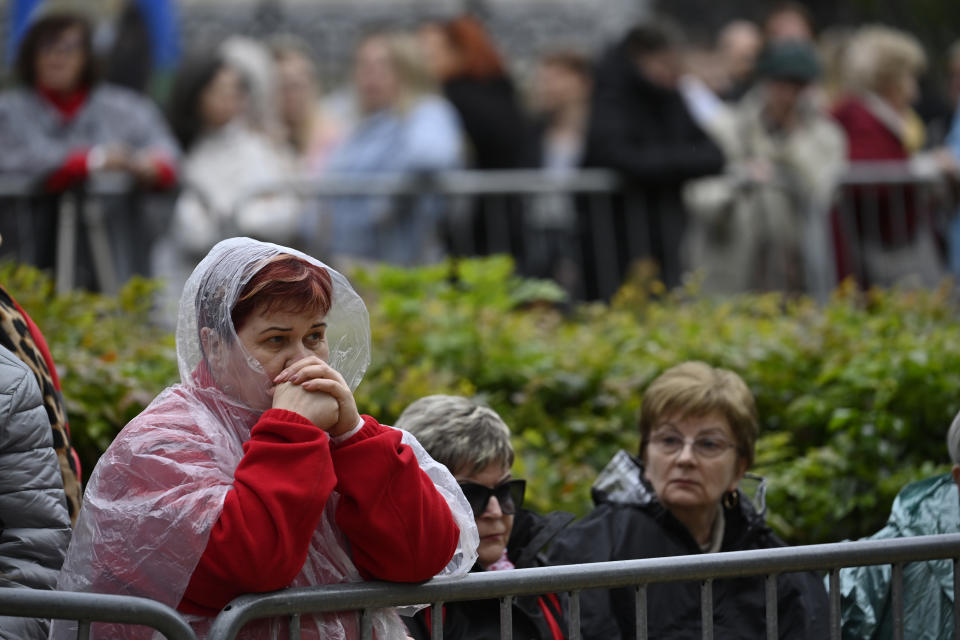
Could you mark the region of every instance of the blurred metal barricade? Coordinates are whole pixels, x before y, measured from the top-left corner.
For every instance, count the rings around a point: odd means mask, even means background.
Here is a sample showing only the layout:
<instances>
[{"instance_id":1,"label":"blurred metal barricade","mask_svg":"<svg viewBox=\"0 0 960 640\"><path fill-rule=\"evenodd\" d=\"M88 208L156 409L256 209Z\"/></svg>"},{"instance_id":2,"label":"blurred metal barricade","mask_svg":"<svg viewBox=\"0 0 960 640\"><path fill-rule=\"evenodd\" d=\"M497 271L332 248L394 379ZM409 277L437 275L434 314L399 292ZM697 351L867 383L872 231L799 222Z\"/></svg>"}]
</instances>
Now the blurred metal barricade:
<instances>
[{"instance_id":1,"label":"blurred metal barricade","mask_svg":"<svg viewBox=\"0 0 960 640\"><path fill-rule=\"evenodd\" d=\"M172 201L169 193L144 193L129 175L121 173L104 173L92 177L81 187L55 194L40 192L32 181L12 176L0 177L0 229L3 235L2 255L29 264L53 270L58 291L63 292L81 285L111 294L116 293L124 281L134 274L149 275L149 255L152 242L167 224Z\"/></svg>"},{"instance_id":2,"label":"blurred metal barricade","mask_svg":"<svg viewBox=\"0 0 960 640\"><path fill-rule=\"evenodd\" d=\"M957 205L956 193L944 176L934 171L920 169L915 162L859 162L851 165L839 182L831 215L832 238L838 279L853 277L861 287L902 285L933 287L947 274L947 241L949 224L956 215Z\"/></svg>"}]
</instances>

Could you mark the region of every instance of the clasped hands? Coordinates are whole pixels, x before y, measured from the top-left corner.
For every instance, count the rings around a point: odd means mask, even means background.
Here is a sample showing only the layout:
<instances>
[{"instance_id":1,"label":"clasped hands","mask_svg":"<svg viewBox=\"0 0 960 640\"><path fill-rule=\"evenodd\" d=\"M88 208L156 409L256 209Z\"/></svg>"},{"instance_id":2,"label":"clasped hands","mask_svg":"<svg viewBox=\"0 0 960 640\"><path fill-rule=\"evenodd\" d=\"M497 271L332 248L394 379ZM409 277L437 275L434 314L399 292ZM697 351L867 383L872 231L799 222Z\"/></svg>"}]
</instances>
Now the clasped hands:
<instances>
[{"instance_id":1,"label":"clasped hands","mask_svg":"<svg viewBox=\"0 0 960 640\"><path fill-rule=\"evenodd\" d=\"M347 433L356 427L360 418L352 392L342 376L333 368L317 356L308 356L294 363L286 368L274 378L273 408L283 409L295 412L305 417L332 437Z\"/></svg>"}]
</instances>

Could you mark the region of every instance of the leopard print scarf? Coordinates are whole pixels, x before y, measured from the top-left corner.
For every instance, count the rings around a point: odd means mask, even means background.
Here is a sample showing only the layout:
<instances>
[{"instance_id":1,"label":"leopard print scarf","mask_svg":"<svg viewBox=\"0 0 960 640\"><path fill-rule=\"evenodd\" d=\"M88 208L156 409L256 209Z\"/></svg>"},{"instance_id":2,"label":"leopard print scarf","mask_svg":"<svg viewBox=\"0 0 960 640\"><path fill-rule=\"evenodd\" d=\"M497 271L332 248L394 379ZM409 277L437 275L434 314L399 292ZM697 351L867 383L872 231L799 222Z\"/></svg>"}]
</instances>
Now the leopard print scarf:
<instances>
[{"instance_id":1,"label":"leopard print scarf","mask_svg":"<svg viewBox=\"0 0 960 640\"><path fill-rule=\"evenodd\" d=\"M82 491L78 477L75 459L70 444L67 426L67 417L62 396L55 386L42 354L32 336L24 316L15 305L7 292L0 288L0 343L12 352L33 371L42 392L44 406L48 415L52 431L54 447L58 456L71 521L75 524L82 500Z\"/></svg>"}]
</instances>

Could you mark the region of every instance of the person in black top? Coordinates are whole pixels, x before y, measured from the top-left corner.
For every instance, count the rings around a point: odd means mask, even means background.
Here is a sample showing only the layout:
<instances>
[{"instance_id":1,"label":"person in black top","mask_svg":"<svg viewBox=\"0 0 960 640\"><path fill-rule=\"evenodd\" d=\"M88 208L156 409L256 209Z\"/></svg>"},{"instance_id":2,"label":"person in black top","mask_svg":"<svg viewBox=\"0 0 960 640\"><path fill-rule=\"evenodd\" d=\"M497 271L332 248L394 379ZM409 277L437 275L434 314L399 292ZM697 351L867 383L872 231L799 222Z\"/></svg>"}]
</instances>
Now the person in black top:
<instances>
[{"instance_id":1,"label":"person in black top","mask_svg":"<svg viewBox=\"0 0 960 640\"><path fill-rule=\"evenodd\" d=\"M723 153L694 120L677 86L682 70L680 36L674 28L663 22L637 25L602 57L595 74L583 166L618 170L624 180L624 192L608 203L610 207L584 206L580 212L580 228L584 258L586 298L610 298L632 262L651 258L657 263L663 283L670 287L680 284L680 249L687 218L680 199L684 181L721 172L724 164ZM610 256L615 262L610 270L596 265Z\"/></svg>"}]
</instances>

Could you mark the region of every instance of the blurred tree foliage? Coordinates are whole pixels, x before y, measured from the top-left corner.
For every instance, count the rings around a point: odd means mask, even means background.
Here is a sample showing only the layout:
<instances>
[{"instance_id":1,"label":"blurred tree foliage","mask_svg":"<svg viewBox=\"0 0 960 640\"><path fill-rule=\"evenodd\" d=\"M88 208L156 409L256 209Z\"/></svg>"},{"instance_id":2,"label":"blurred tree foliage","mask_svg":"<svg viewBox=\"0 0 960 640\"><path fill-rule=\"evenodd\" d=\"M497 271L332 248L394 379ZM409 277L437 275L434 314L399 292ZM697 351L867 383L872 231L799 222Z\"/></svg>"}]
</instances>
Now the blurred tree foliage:
<instances>
[{"instance_id":1,"label":"blurred tree foliage","mask_svg":"<svg viewBox=\"0 0 960 640\"><path fill-rule=\"evenodd\" d=\"M827 305L775 295L712 299L697 293L695 286L668 294L642 269L610 305L563 306L561 292L551 283L518 279L508 258L488 258L410 270L386 267L357 272L351 277L370 307L374 346L371 366L356 395L361 409L389 423L414 399L435 392L477 396L501 413L513 431L518 457L514 474L529 479L529 504L540 510L563 508L582 515L590 508L589 487L595 475L617 449L637 450L636 416L644 388L663 370L683 360L696 358L740 372L756 395L763 428L754 471L768 477L768 521L791 543L812 543L865 535L882 526L894 495L904 483L948 469L944 433L960 405L960 316L948 287L932 292L838 290ZM89 473L96 457L121 426L177 375L173 338L149 323L151 283L135 279L115 299L81 292L56 296L48 279L29 268L7 266L0 269L0 280L28 310L46 334L62 374L74 437Z\"/></svg>"}]
</instances>

